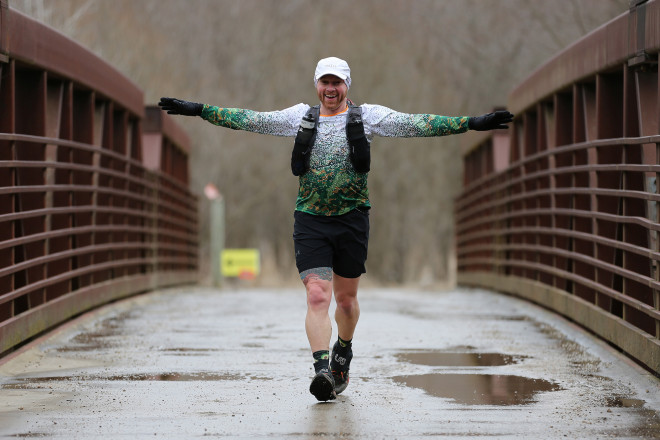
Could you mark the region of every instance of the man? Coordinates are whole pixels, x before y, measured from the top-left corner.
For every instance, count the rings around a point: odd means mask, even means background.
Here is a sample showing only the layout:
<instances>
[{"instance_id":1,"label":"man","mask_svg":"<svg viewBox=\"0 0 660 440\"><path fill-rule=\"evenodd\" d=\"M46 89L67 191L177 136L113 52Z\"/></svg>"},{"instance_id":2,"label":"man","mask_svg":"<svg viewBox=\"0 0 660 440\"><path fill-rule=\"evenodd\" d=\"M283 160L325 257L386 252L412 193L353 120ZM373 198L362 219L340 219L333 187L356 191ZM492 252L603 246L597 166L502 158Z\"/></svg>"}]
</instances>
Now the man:
<instances>
[{"instance_id":1,"label":"man","mask_svg":"<svg viewBox=\"0 0 660 440\"><path fill-rule=\"evenodd\" d=\"M365 271L369 231L369 198L367 184L369 165L369 145L374 136L405 137L438 136L461 133L469 129L484 130L506 128L513 117L507 110L476 117L449 117L427 114L404 114L382 106L365 104L355 108L347 97L351 82L350 69L346 61L332 57L319 60L313 77L320 106L316 109L302 103L280 111L260 112L244 109L222 108L170 98L161 98L159 105L170 114L198 116L218 126L266 134L296 137L292 157L292 171L299 176L299 189L294 216L294 245L297 268L307 293L306 331L314 361L315 374L309 390L320 402L333 399L347 387L352 356L352 340L360 313L357 294L360 277ZM329 351L332 329L329 313L333 290L336 304L335 320L337 324L338 338L330 355Z\"/></svg>"}]
</instances>

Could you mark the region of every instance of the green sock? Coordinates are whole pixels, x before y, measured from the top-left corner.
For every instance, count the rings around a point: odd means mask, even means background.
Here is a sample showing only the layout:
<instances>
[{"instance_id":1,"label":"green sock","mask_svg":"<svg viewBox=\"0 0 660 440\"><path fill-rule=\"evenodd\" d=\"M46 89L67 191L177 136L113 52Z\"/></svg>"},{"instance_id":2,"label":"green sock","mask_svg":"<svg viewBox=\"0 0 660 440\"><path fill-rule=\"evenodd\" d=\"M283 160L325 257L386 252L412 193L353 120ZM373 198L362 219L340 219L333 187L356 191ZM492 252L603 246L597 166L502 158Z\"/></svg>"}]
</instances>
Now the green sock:
<instances>
[{"instance_id":1,"label":"green sock","mask_svg":"<svg viewBox=\"0 0 660 440\"><path fill-rule=\"evenodd\" d=\"M315 374L324 369L329 371L329 350L321 350L313 353Z\"/></svg>"},{"instance_id":2,"label":"green sock","mask_svg":"<svg viewBox=\"0 0 660 440\"><path fill-rule=\"evenodd\" d=\"M351 348L352 344L352 339L350 340L344 340L340 337L338 337L338 341L341 347L344 348Z\"/></svg>"}]
</instances>

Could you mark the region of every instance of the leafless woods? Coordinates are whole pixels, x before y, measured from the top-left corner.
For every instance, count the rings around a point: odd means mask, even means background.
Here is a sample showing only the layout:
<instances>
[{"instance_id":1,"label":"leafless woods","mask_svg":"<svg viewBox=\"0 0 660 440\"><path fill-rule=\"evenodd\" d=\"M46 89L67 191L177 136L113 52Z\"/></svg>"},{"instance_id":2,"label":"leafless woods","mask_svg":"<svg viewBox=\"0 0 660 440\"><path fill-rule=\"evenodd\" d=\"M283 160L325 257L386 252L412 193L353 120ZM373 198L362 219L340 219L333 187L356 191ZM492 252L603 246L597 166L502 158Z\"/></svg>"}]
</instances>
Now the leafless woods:
<instances>
[{"instance_id":1,"label":"leafless woods","mask_svg":"<svg viewBox=\"0 0 660 440\"><path fill-rule=\"evenodd\" d=\"M581 36L628 10L628 0L358 0L239 0L112 0L9 0L10 6L54 27L109 61L146 91L146 103L155 103L160 96L170 96L222 106L269 110L283 108L301 102L315 104L312 75L317 60L330 55L346 59L352 68L353 84L348 96L356 103L377 103L405 112L462 115L482 114L506 103L508 91L543 62ZM453 199L461 188L462 168L458 136L432 139L376 139L372 147L372 170L369 179L373 209L367 280L379 283L428 283L452 281ZM231 247L259 247L263 253L264 283L272 284L296 280L291 234L297 181L288 170L292 140L241 133L215 127L200 119L179 117L178 121L193 138L191 169L193 191L201 194L205 184L212 181L222 191L227 209L227 245ZM201 197L202 243L208 243L207 206Z\"/></svg>"}]
</instances>

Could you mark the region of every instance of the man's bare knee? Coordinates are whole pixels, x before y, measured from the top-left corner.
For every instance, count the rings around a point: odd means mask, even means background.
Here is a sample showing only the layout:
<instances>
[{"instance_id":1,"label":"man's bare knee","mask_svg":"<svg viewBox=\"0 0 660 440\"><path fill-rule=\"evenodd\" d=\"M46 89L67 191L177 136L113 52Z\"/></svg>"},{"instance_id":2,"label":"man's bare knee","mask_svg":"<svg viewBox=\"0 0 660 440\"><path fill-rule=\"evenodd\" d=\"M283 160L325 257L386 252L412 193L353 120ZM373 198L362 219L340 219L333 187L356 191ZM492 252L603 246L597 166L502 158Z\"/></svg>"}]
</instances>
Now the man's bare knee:
<instances>
[{"instance_id":1,"label":"man's bare knee","mask_svg":"<svg viewBox=\"0 0 660 440\"><path fill-rule=\"evenodd\" d=\"M313 285L315 283L310 283L307 292L307 301L310 308L314 310L328 310L331 302L331 293L328 292L320 286Z\"/></svg>"},{"instance_id":2,"label":"man's bare knee","mask_svg":"<svg viewBox=\"0 0 660 440\"><path fill-rule=\"evenodd\" d=\"M335 296L337 307L341 309L346 312L350 312L354 308L357 303L357 292L351 292L347 293L336 293Z\"/></svg>"},{"instance_id":3,"label":"man's bare knee","mask_svg":"<svg viewBox=\"0 0 660 440\"><path fill-rule=\"evenodd\" d=\"M316 268L301 273L302 280L307 292L307 300L309 307L315 310L320 309L328 309L330 305L332 294L332 286L331 282L332 276L332 272L330 268Z\"/></svg>"}]
</instances>

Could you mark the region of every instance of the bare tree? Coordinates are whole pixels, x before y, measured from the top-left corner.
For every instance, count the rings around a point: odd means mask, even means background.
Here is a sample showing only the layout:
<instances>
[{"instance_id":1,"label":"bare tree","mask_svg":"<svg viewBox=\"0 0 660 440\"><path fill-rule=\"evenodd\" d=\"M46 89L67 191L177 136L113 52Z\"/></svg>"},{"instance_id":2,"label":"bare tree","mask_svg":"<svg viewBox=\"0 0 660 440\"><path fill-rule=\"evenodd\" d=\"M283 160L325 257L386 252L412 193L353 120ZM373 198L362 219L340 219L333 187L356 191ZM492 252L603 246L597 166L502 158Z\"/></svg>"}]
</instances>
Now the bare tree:
<instances>
[{"instance_id":1,"label":"bare tree","mask_svg":"<svg viewBox=\"0 0 660 440\"><path fill-rule=\"evenodd\" d=\"M272 110L303 102L315 104L312 76L316 60L333 54L350 61L354 82L349 94L354 101L383 104L404 112L462 115L479 114L506 103L507 93L536 67L581 36L627 10L628 0L414 0L313 1L305 0L199 0L191 3L177 0L58 0L10 0L10 5L50 25L94 51L142 87L148 103L155 103L160 96L169 95L222 106ZM403 140L376 139L372 148L372 170L369 179L373 207L368 280L385 283L446 281L451 275L453 224L453 201L461 187L462 166L458 136L444 138ZM273 283L296 279L291 239L292 218L297 182L288 169L292 140L222 130L196 118L179 118L195 144L191 156L192 188L199 193L208 181L218 185L227 203L228 246L237 247L261 247L269 270L265 281ZM206 235L206 206L202 205L202 229Z\"/></svg>"}]
</instances>

